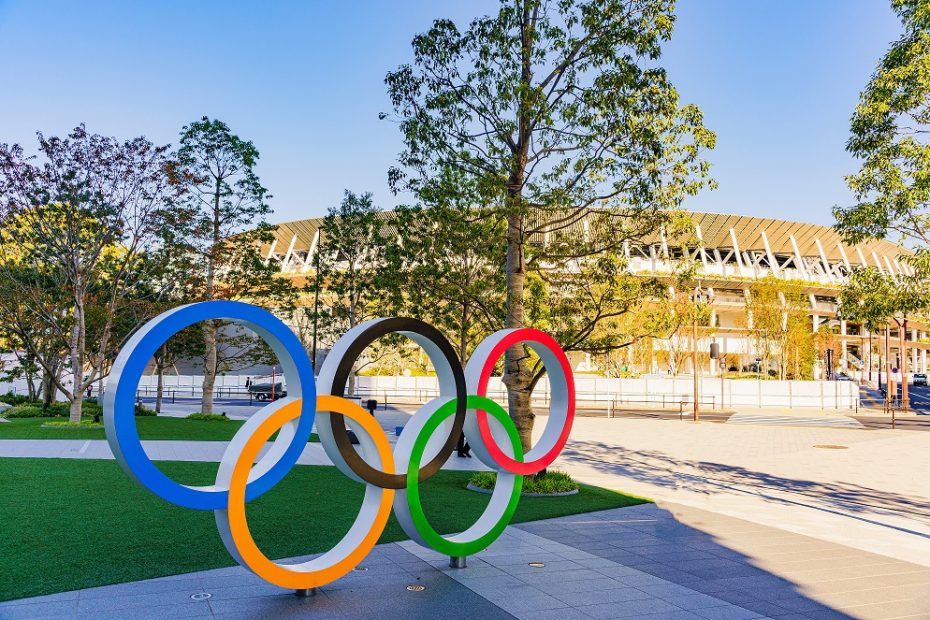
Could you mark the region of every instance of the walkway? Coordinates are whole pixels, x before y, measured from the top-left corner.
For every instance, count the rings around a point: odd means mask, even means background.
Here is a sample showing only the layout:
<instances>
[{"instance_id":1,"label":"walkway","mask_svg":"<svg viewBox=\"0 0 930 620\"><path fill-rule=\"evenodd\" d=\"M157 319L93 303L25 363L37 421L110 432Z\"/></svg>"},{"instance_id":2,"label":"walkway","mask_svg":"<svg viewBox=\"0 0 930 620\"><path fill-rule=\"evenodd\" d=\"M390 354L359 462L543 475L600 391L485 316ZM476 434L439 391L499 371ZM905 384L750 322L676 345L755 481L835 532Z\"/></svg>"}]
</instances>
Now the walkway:
<instances>
[{"instance_id":1,"label":"walkway","mask_svg":"<svg viewBox=\"0 0 930 620\"><path fill-rule=\"evenodd\" d=\"M411 542L379 545L357 570L306 600L263 582L243 569L235 567L35 598L0 604L0 618L185 618L289 618L304 616L319 619L393 616L405 618L457 618L557 620L626 618L676 620L774 618L784 619L926 617L930 602L926 596L930 570L758 526L743 521L693 513L732 532L725 542L679 520L671 511L651 505L560 518L512 527L488 550L469 559L467 569L448 569L446 559ZM761 556L747 555L733 548L734 541L750 539L769 550ZM893 578L869 576L877 570L852 570L852 566L880 566L895 571ZM766 564L773 561L783 568L783 576L769 571Z\"/></svg>"}]
</instances>

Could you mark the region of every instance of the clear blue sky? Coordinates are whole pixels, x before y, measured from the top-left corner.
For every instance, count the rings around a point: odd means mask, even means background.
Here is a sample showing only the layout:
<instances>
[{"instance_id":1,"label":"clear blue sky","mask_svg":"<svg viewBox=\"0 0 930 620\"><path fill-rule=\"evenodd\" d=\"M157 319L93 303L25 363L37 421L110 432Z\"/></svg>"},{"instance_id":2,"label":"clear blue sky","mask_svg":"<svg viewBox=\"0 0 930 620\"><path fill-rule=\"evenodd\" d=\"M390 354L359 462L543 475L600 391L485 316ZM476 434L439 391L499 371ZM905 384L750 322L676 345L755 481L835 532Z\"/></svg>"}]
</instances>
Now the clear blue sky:
<instances>
[{"instance_id":1,"label":"clear blue sky","mask_svg":"<svg viewBox=\"0 0 930 620\"><path fill-rule=\"evenodd\" d=\"M205 114L225 120L240 136L253 140L261 152L260 177L273 194L274 222L316 216L339 201L344 188L373 192L378 203L388 208L397 202L387 189L386 173L401 145L396 127L376 116L390 107L382 84L385 72L410 59L409 40L438 16L463 22L498 5L492 0L453 1L445 0L326 2L50 1L0 0L0 35L4 56L0 77L0 141L34 145L34 132L63 133L83 121L91 131L126 137L142 134L158 142L174 142L181 125ZM767 216L830 224L830 206L851 202L841 177L857 168L844 151L850 116L859 93L884 50L900 31L887 0L679 0L677 29L663 60L684 101L698 103L718 138L718 148L708 155L721 188L685 203L691 209Z\"/></svg>"}]
</instances>

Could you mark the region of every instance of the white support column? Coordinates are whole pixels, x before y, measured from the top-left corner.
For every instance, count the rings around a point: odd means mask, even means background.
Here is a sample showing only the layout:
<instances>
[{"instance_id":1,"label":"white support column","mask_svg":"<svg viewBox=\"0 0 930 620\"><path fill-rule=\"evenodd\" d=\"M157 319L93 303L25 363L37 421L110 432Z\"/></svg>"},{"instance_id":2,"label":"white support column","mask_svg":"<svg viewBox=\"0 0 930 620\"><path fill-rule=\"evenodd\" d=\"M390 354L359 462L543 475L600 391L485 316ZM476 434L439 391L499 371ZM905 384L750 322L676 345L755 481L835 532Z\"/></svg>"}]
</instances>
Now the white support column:
<instances>
[{"instance_id":1,"label":"white support column","mask_svg":"<svg viewBox=\"0 0 930 620\"><path fill-rule=\"evenodd\" d=\"M809 280L811 279L809 275L795 238L793 234L789 236L795 257L795 262L798 269L804 278L804 279Z\"/></svg>"},{"instance_id":2,"label":"white support column","mask_svg":"<svg viewBox=\"0 0 930 620\"><path fill-rule=\"evenodd\" d=\"M874 260L874 262L879 271L883 274L885 273L880 260L878 257L877 253L873 250L871 253Z\"/></svg>"},{"instance_id":3,"label":"white support column","mask_svg":"<svg viewBox=\"0 0 930 620\"><path fill-rule=\"evenodd\" d=\"M740 249L737 240L734 229L731 227L729 230L731 240L739 269L739 276L745 276L744 267L743 263Z\"/></svg>"},{"instance_id":4,"label":"white support column","mask_svg":"<svg viewBox=\"0 0 930 620\"><path fill-rule=\"evenodd\" d=\"M770 245L765 230L760 231L760 233L768 259L770 272L776 277L780 277L780 271L774 255L771 250Z\"/></svg>"},{"instance_id":5,"label":"white support column","mask_svg":"<svg viewBox=\"0 0 930 620\"><path fill-rule=\"evenodd\" d=\"M315 254L318 250L321 232L318 228L315 232L303 264L302 271L306 272L310 267Z\"/></svg>"},{"instance_id":6,"label":"white support column","mask_svg":"<svg viewBox=\"0 0 930 620\"><path fill-rule=\"evenodd\" d=\"M920 356L921 356L920 367L922 373L927 373L928 369L927 362L927 349L921 349Z\"/></svg>"},{"instance_id":7,"label":"white support column","mask_svg":"<svg viewBox=\"0 0 930 620\"><path fill-rule=\"evenodd\" d=\"M884 260L888 270L888 272L896 281L899 274L896 274L887 255L883 255Z\"/></svg>"},{"instance_id":8,"label":"white support column","mask_svg":"<svg viewBox=\"0 0 930 620\"><path fill-rule=\"evenodd\" d=\"M815 243L819 253L826 276L830 283L834 283L836 280L832 271L824 249L819 238L815 238Z\"/></svg>"},{"instance_id":9,"label":"white support column","mask_svg":"<svg viewBox=\"0 0 930 620\"><path fill-rule=\"evenodd\" d=\"M703 264L705 273L707 272L708 266L707 256L705 251L701 229L699 224L695 224L696 235L698 239L699 243L699 251Z\"/></svg>"},{"instance_id":10,"label":"white support column","mask_svg":"<svg viewBox=\"0 0 930 620\"><path fill-rule=\"evenodd\" d=\"M276 247L278 240L276 237L272 242L269 248L267 256L265 257L264 264L267 265L269 261L274 255L274 251Z\"/></svg>"},{"instance_id":11,"label":"white support column","mask_svg":"<svg viewBox=\"0 0 930 620\"><path fill-rule=\"evenodd\" d=\"M843 246L840 242L837 242L837 247L840 253L842 259L847 269L847 270L851 271L852 269L850 262Z\"/></svg>"},{"instance_id":12,"label":"white support column","mask_svg":"<svg viewBox=\"0 0 930 620\"><path fill-rule=\"evenodd\" d=\"M281 272L287 272L292 271L289 264L297 239L298 239L297 234L294 234L290 242L281 264Z\"/></svg>"},{"instance_id":13,"label":"white support column","mask_svg":"<svg viewBox=\"0 0 930 620\"><path fill-rule=\"evenodd\" d=\"M860 264L862 268L868 267L868 263L862 250L860 246L856 246L856 251L858 256L860 260Z\"/></svg>"}]
</instances>

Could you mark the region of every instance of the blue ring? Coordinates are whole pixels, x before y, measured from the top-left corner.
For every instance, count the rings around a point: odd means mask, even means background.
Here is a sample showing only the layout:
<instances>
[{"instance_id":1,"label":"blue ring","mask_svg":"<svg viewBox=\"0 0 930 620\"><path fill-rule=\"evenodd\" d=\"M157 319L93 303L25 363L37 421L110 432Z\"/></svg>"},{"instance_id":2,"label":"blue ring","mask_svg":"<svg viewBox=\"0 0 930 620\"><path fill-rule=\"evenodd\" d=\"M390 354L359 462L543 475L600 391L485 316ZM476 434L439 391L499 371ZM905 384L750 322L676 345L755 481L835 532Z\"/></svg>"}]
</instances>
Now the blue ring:
<instances>
[{"instance_id":1,"label":"blue ring","mask_svg":"<svg viewBox=\"0 0 930 620\"><path fill-rule=\"evenodd\" d=\"M184 507L202 510L224 509L228 503L228 491L182 485L163 474L148 457L142 447L135 421L135 397L139 381L147 364L162 344L179 331L200 322L215 319L232 320L258 332L275 351L285 368L285 375L289 383L289 395L302 399L301 412L293 439L278 461L262 475L249 483L246 490L247 501L257 498L278 483L297 462L310 437L315 416L316 390L312 365L299 339L283 322L264 309L245 303L230 301L207 301L181 306L157 316L141 328L120 351L108 379L104 405L105 422L108 440L116 458L126 472L148 490L165 500ZM110 388L115 380L115 389Z\"/></svg>"}]
</instances>

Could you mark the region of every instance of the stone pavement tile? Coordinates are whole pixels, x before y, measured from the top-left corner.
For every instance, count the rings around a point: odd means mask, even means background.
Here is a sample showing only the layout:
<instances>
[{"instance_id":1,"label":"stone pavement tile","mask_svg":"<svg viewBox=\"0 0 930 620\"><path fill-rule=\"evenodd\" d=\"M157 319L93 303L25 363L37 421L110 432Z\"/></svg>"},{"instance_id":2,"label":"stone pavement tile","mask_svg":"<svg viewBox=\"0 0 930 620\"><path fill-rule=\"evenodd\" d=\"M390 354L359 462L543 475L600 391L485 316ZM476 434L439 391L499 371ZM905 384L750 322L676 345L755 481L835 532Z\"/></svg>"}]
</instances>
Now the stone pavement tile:
<instances>
[{"instance_id":1,"label":"stone pavement tile","mask_svg":"<svg viewBox=\"0 0 930 620\"><path fill-rule=\"evenodd\" d=\"M117 610L122 610L125 616L133 615L139 610L145 608L172 605L186 605L191 606L192 611L199 605L204 605L199 601L195 601L190 598L191 592L187 591L170 591L146 594L141 594L127 590L125 594L120 586L114 586L112 595L108 597L102 597L87 599L80 598L77 603L77 610L79 614L95 610L99 612Z\"/></svg>"},{"instance_id":2,"label":"stone pavement tile","mask_svg":"<svg viewBox=\"0 0 930 620\"><path fill-rule=\"evenodd\" d=\"M0 607L4 607L20 605L27 605L45 603L50 603L66 601L76 601L79 597L82 591L77 590L22 599L0 602Z\"/></svg>"},{"instance_id":3,"label":"stone pavement tile","mask_svg":"<svg viewBox=\"0 0 930 620\"><path fill-rule=\"evenodd\" d=\"M591 616L577 609L571 608L563 608L552 610L540 610L514 613L514 616L520 620L592 620Z\"/></svg>"},{"instance_id":4,"label":"stone pavement tile","mask_svg":"<svg viewBox=\"0 0 930 620\"><path fill-rule=\"evenodd\" d=\"M565 608L569 605L535 587L524 584L524 585L498 590L491 591L484 594L485 598L510 613L517 613Z\"/></svg>"},{"instance_id":5,"label":"stone pavement tile","mask_svg":"<svg viewBox=\"0 0 930 620\"><path fill-rule=\"evenodd\" d=\"M765 617L763 615L737 606L723 606L721 607L715 607L692 610L696 615L709 620L746 620Z\"/></svg>"},{"instance_id":6,"label":"stone pavement tile","mask_svg":"<svg viewBox=\"0 0 930 620\"><path fill-rule=\"evenodd\" d=\"M587 605L605 603L621 603L629 601L651 599L655 598L633 587L619 587L617 588L575 593L554 591L549 593L554 597L568 605L574 607L581 607Z\"/></svg>"},{"instance_id":7,"label":"stone pavement tile","mask_svg":"<svg viewBox=\"0 0 930 620\"><path fill-rule=\"evenodd\" d=\"M163 580L159 579L140 581L86 589L80 592L80 600L89 601L98 598L111 598L115 596L129 596L176 592L191 594L203 591L204 587L202 578L198 576L184 579L171 579Z\"/></svg>"},{"instance_id":8,"label":"stone pavement tile","mask_svg":"<svg viewBox=\"0 0 930 620\"><path fill-rule=\"evenodd\" d=\"M886 602L861 605L840 607L838 611L844 612L855 618L860 618L864 620L881 620L901 618L925 618L930 617L930 611L927 606L917 604L913 601L898 601L896 602Z\"/></svg>"},{"instance_id":9,"label":"stone pavement tile","mask_svg":"<svg viewBox=\"0 0 930 620\"><path fill-rule=\"evenodd\" d=\"M130 614L124 609L102 610L97 609L80 612L77 616L77 620L125 620L130 617L134 620L171 620L192 618L199 619L214 617L212 610L205 601L195 605L182 604L139 608L133 609Z\"/></svg>"},{"instance_id":10,"label":"stone pavement tile","mask_svg":"<svg viewBox=\"0 0 930 620\"><path fill-rule=\"evenodd\" d=\"M659 599L650 598L637 600L627 601L620 603L607 603L579 606L578 609L598 620L608 620L616 618L639 618L648 614L659 614L663 617L667 617L673 613L685 611L680 608Z\"/></svg>"},{"instance_id":11,"label":"stone pavement tile","mask_svg":"<svg viewBox=\"0 0 930 620\"><path fill-rule=\"evenodd\" d=\"M77 614L74 603L66 600L67 601L58 601L34 603L25 603L14 605L6 605L0 606L0 619L5 620L12 620L65 617L76 617Z\"/></svg>"},{"instance_id":12,"label":"stone pavement tile","mask_svg":"<svg viewBox=\"0 0 930 620\"><path fill-rule=\"evenodd\" d=\"M577 581L572 581L548 586L547 592L559 598L561 594L581 593L590 592L601 590L607 590L619 587L626 587L615 580L604 576Z\"/></svg>"},{"instance_id":13,"label":"stone pavement tile","mask_svg":"<svg viewBox=\"0 0 930 620\"><path fill-rule=\"evenodd\" d=\"M594 569L588 569L580 568L576 570L555 570L549 571L542 569L515 574L514 575L526 583L540 587L546 587L550 585L556 585L578 581L585 581L593 579L599 579L602 575Z\"/></svg>"}]
</instances>

